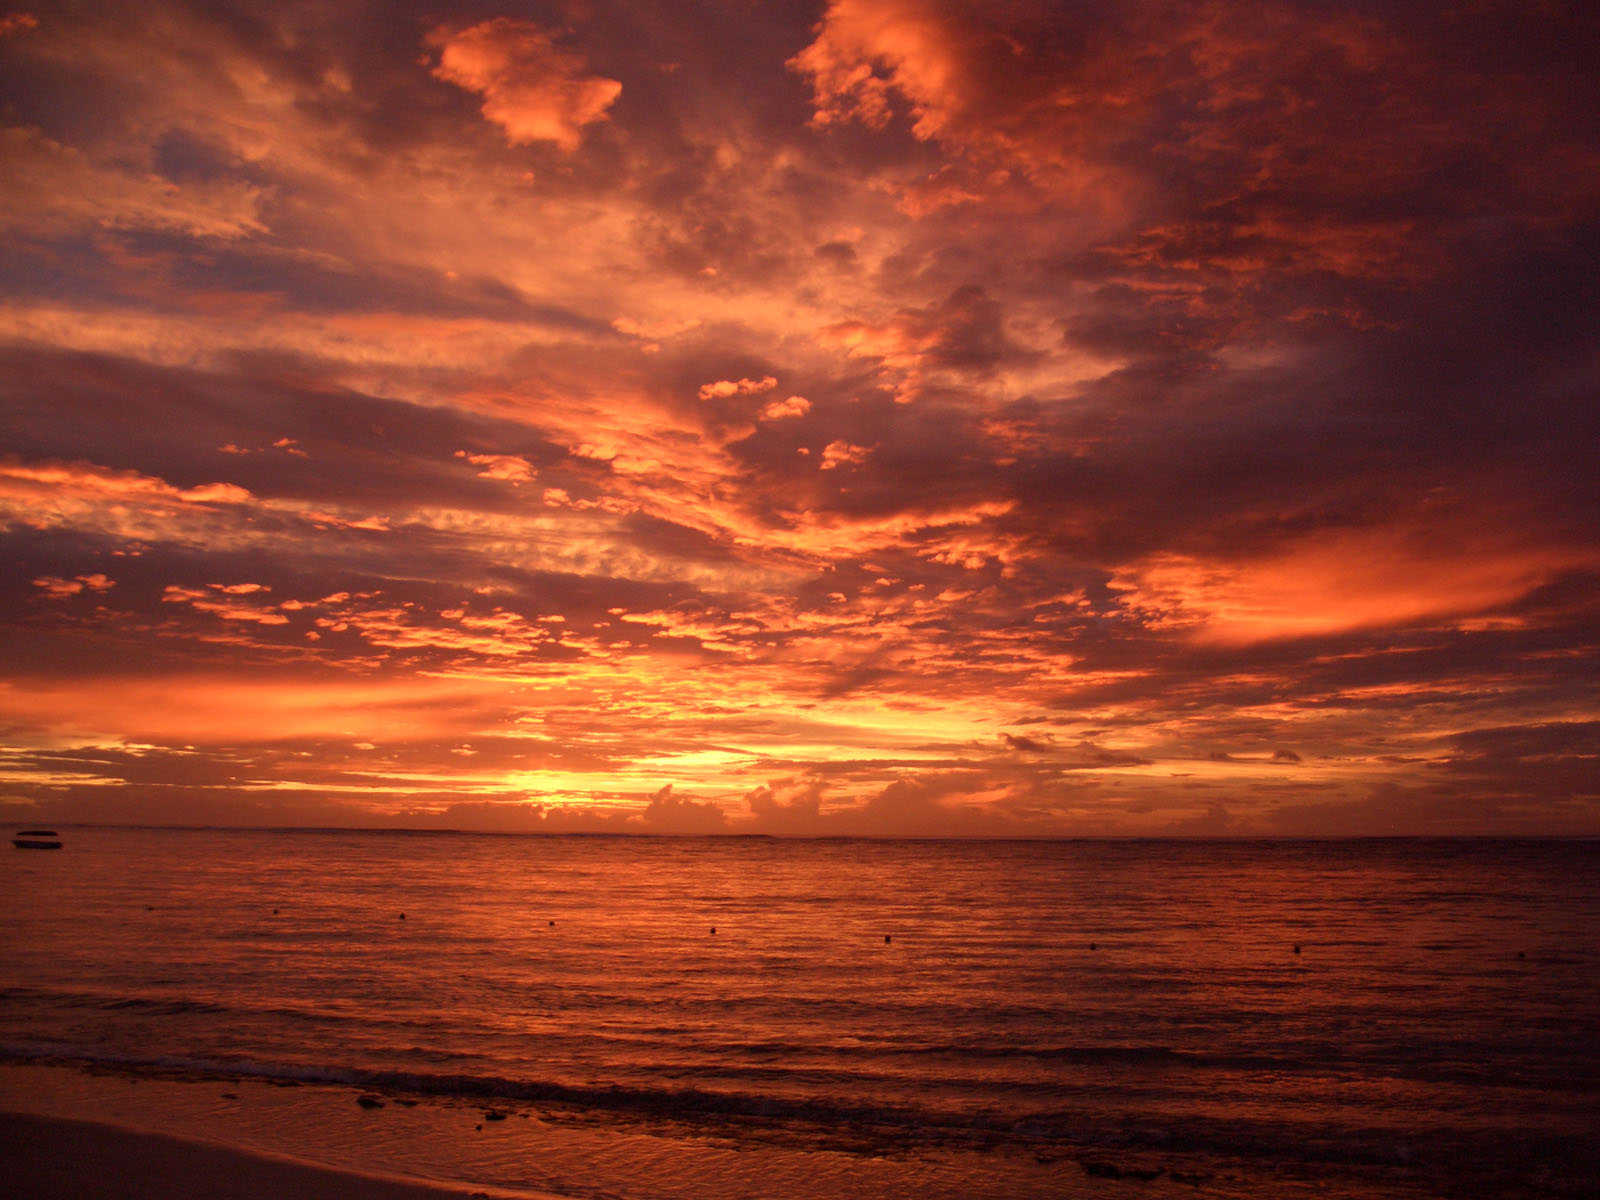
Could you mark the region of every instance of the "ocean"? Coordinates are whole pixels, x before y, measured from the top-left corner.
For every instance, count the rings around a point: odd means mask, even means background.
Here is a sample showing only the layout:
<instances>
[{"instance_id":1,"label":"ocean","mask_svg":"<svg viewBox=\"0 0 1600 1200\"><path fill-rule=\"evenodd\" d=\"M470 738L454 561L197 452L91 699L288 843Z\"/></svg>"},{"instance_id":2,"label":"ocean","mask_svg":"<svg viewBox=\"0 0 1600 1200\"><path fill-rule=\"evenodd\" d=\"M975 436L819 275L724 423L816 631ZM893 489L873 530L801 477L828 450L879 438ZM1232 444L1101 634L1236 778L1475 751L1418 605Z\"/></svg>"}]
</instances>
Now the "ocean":
<instances>
[{"instance_id":1,"label":"ocean","mask_svg":"<svg viewBox=\"0 0 1600 1200\"><path fill-rule=\"evenodd\" d=\"M1569 1197L1596 1195L1600 1159L1600 842L1460 840L1242 841L964 841L502 836L445 833L65 828L62 851L12 851L0 876L0 1108L102 1118L346 1167L530 1194L633 1200L886 1197Z\"/></svg>"}]
</instances>

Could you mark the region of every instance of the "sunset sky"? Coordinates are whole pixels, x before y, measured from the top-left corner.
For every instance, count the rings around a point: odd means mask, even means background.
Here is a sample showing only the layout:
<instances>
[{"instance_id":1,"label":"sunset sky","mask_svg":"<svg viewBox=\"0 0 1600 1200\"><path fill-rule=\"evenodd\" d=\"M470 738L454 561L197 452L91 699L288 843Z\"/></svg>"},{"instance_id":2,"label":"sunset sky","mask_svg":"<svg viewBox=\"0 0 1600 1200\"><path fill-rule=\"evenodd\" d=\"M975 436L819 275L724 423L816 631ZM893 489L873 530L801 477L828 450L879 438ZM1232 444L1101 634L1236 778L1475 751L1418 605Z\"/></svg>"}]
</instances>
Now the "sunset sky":
<instances>
[{"instance_id":1,"label":"sunset sky","mask_svg":"<svg viewBox=\"0 0 1600 1200\"><path fill-rule=\"evenodd\" d=\"M1252 3L654 0L83 3L0 9L0 814L9 820L936 835L1600 833L1600 19L1586 3Z\"/></svg>"}]
</instances>

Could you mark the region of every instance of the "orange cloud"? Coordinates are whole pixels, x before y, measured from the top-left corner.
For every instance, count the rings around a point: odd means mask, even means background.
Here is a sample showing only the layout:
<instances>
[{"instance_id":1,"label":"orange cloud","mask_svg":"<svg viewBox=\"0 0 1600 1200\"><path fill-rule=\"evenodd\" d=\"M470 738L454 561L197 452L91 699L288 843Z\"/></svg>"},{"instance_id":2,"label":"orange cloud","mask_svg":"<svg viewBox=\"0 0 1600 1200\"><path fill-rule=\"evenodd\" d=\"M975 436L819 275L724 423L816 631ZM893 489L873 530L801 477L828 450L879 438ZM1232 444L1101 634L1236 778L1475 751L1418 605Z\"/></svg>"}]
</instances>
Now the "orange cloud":
<instances>
[{"instance_id":1,"label":"orange cloud","mask_svg":"<svg viewBox=\"0 0 1600 1200\"><path fill-rule=\"evenodd\" d=\"M510 145L550 142L569 154L579 146L583 127L601 120L622 89L621 82L587 73L584 57L557 47L549 35L532 22L508 17L500 17L460 30L437 28L426 41L440 50L440 60L433 73L437 78L483 96L482 112L486 119L502 127Z\"/></svg>"},{"instance_id":2,"label":"orange cloud","mask_svg":"<svg viewBox=\"0 0 1600 1200\"><path fill-rule=\"evenodd\" d=\"M1600 567L1596 557L1573 549L1533 546L1493 536L1470 545L1458 544L1448 531L1388 528L1309 538L1277 556L1246 562L1211 562L1167 553L1128 567L1111 582L1129 608L1142 613L1153 626L1184 632L1200 640L1227 644L1330 634L1365 629L1468 620L1484 611L1503 609L1568 569Z\"/></svg>"},{"instance_id":3,"label":"orange cloud","mask_svg":"<svg viewBox=\"0 0 1600 1200\"><path fill-rule=\"evenodd\" d=\"M773 400L763 407L759 416L764 420L773 421L804 416L811 410L811 402L803 396L792 395L782 400Z\"/></svg>"},{"instance_id":4,"label":"orange cloud","mask_svg":"<svg viewBox=\"0 0 1600 1200\"><path fill-rule=\"evenodd\" d=\"M790 61L790 67L811 78L816 104L812 123L825 126L855 119L880 130L892 119L891 88L900 92L913 104L916 135L925 138L935 136L945 123L948 107L959 104L963 75L952 28L941 18L936 5L915 0L832 0L814 41Z\"/></svg>"},{"instance_id":5,"label":"orange cloud","mask_svg":"<svg viewBox=\"0 0 1600 1200\"><path fill-rule=\"evenodd\" d=\"M835 440L827 445L824 449L820 465L820 470L831 470L844 465L858 465L865 462L871 449L842 440Z\"/></svg>"},{"instance_id":6,"label":"orange cloud","mask_svg":"<svg viewBox=\"0 0 1600 1200\"><path fill-rule=\"evenodd\" d=\"M53 739L114 737L129 742L269 742L283 739L337 737L386 741L435 736L441 731L457 731L474 718L462 714L485 689L460 681L416 679L407 681L290 681L233 676L203 675L96 679L91 686L46 679L0 680L0 718L15 728L42 732Z\"/></svg>"},{"instance_id":7,"label":"orange cloud","mask_svg":"<svg viewBox=\"0 0 1600 1200\"><path fill-rule=\"evenodd\" d=\"M32 580L33 585L42 589L49 598L57 599L79 594L86 589L99 593L107 592L115 583L104 575L97 573L92 575L81 575L69 580L58 576L43 576Z\"/></svg>"},{"instance_id":8,"label":"orange cloud","mask_svg":"<svg viewBox=\"0 0 1600 1200\"><path fill-rule=\"evenodd\" d=\"M260 218L261 190L251 184L229 180L192 182L182 186L155 175L129 171L117 165L97 162L77 149L55 141L36 128L11 125L0 129L0 170L9 182L0 192L0 228L37 235L108 229L165 231L230 240L265 231Z\"/></svg>"},{"instance_id":9,"label":"orange cloud","mask_svg":"<svg viewBox=\"0 0 1600 1200\"><path fill-rule=\"evenodd\" d=\"M480 477L515 483L532 482L536 474L532 465L526 459L513 455L479 454L468 454L464 451L456 451L457 457L465 458L469 463L484 468L479 473Z\"/></svg>"},{"instance_id":10,"label":"orange cloud","mask_svg":"<svg viewBox=\"0 0 1600 1200\"><path fill-rule=\"evenodd\" d=\"M735 380L720 380L705 384L700 387L698 395L701 400L730 397L737 395L752 395L764 393L777 387L779 381L774 377L769 375L757 380L742 378Z\"/></svg>"}]
</instances>

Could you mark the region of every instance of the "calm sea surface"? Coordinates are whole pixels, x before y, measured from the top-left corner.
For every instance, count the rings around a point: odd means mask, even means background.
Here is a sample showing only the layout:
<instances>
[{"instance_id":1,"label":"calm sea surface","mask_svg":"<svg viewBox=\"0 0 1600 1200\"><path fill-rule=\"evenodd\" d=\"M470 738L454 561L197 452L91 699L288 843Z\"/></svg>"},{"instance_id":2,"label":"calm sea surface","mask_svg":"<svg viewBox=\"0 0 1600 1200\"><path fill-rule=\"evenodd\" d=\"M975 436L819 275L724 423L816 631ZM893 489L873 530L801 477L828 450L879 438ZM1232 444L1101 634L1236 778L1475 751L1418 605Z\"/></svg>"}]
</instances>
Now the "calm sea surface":
<instances>
[{"instance_id":1,"label":"calm sea surface","mask_svg":"<svg viewBox=\"0 0 1600 1200\"><path fill-rule=\"evenodd\" d=\"M21 1081L47 1068L141 1082L149 1107L189 1121L227 1118L254 1145L292 1128L296 1152L362 1166L580 1196L805 1196L1286 1195L1593 1196L1600 1163L1600 842L1452 841L1224 842L966 842L518 837L387 833L68 829L62 852L10 851L0 883L0 1107L29 1108Z\"/></svg>"}]
</instances>

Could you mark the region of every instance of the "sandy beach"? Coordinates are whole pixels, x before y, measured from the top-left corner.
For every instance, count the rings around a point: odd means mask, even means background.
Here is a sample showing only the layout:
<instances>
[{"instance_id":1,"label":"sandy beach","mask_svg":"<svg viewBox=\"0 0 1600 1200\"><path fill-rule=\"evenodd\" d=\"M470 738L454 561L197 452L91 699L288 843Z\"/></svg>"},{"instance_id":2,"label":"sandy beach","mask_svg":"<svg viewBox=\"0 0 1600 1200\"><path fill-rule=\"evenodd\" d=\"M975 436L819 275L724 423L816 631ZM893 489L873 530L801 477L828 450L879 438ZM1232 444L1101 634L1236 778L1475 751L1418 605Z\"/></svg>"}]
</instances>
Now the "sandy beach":
<instances>
[{"instance_id":1,"label":"sandy beach","mask_svg":"<svg viewBox=\"0 0 1600 1200\"><path fill-rule=\"evenodd\" d=\"M465 1200L470 1197L510 1197L510 1193L455 1189L446 1186L359 1175L180 1138L127 1130L115 1126L0 1112L0 1159L6 1163L9 1194L29 1200L165 1200L177 1196L205 1196L217 1200L271 1200L289 1195L304 1200Z\"/></svg>"}]
</instances>

